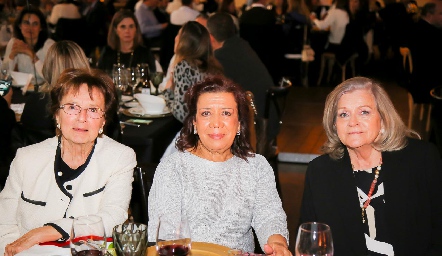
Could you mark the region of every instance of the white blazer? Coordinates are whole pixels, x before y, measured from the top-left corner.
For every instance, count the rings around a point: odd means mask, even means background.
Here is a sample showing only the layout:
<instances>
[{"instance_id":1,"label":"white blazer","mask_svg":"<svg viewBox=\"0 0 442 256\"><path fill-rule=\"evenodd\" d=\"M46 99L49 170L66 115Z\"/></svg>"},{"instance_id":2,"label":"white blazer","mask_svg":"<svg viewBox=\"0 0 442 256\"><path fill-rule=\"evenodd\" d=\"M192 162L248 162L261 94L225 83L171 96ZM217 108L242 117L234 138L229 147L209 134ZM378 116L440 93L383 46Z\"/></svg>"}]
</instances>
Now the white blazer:
<instances>
[{"instance_id":1,"label":"white blazer","mask_svg":"<svg viewBox=\"0 0 442 256\"><path fill-rule=\"evenodd\" d=\"M11 165L10 172L5 186L0 195L0 256L4 253L5 246L31 230L42 226L47 223L52 223L63 229L69 235L73 218L92 214L101 216L106 230L106 235L111 235L113 226L124 222L127 218L127 212L131 196L133 176L133 170L136 165L136 158L133 150L103 135L102 138L98 138L94 151L89 163L85 169L78 177L59 186L56 182L54 168L55 158L58 141L57 137L48 139L40 143L19 149Z\"/></svg>"}]
</instances>

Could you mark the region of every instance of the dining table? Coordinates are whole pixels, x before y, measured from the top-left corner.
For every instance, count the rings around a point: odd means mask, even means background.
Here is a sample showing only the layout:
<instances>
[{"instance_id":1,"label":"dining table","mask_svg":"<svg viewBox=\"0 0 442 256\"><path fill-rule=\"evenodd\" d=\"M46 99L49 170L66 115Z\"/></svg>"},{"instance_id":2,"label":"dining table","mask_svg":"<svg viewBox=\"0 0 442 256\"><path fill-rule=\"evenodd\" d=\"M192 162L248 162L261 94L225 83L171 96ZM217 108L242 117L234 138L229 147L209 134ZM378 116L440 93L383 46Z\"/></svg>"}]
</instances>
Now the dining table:
<instances>
[{"instance_id":1,"label":"dining table","mask_svg":"<svg viewBox=\"0 0 442 256\"><path fill-rule=\"evenodd\" d=\"M71 256L71 251L69 246L69 242L65 242L68 244L67 246L58 246L53 243L49 243L45 245L35 245L28 249L16 254L16 256ZM192 242L191 247L190 256L228 256L230 248L228 247L217 244L204 242ZM145 256L158 256L155 245L150 245L146 250ZM104 254L107 256L117 256L117 254L113 251L108 250L108 253Z\"/></svg>"}]
</instances>

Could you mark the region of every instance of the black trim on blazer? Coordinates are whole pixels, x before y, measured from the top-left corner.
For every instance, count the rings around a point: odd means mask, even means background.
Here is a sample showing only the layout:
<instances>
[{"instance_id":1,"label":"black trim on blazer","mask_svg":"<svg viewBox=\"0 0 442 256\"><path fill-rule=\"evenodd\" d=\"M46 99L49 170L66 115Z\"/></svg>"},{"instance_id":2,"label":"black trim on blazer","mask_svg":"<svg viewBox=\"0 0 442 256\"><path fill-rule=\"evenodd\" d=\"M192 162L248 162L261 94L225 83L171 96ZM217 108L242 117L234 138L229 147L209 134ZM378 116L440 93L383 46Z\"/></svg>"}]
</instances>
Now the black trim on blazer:
<instances>
[{"instance_id":1,"label":"black trim on blazer","mask_svg":"<svg viewBox=\"0 0 442 256\"><path fill-rule=\"evenodd\" d=\"M46 202L32 200L24 197L24 195L23 190L21 194L21 199L25 201L26 202L36 205L42 206L46 206Z\"/></svg>"},{"instance_id":2,"label":"black trim on blazer","mask_svg":"<svg viewBox=\"0 0 442 256\"><path fill-rule=\"evenodd\" d=\"M105 186L102 187L94 191L83 194L84 197L88 197L99 193L103 191L105 187Z\"/></svg>"},{"instance_id":3,"label":"black trim on blazer","mask_svg":"<svg viewBox=\"0 0 442 256\"><path fill-rule=\"evenodd\" d=\"M62 238L58 239L57 242L64 242L68 240L70 236L67 232L66 232L59 226L53 223L47 223L43 225L46 226L50 226L57 230L57 232L59 232L62 236Z\"/></svg>"}]
</instances>

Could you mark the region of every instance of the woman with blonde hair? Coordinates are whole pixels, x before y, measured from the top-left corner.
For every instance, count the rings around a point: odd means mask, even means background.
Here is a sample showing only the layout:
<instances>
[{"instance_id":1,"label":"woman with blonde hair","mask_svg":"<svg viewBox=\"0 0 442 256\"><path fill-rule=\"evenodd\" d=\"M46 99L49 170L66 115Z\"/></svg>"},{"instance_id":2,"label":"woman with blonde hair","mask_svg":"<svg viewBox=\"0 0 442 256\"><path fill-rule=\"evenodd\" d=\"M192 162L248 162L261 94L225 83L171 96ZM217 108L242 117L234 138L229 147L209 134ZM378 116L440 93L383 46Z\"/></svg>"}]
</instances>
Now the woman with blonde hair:
<instances>
[{"instance_id":1,"label":"woman with blonde hair","mask_svg":"<svg viewBox=\"0 0 442 256\"><path fill-rule=\"evenodd\" d=\"M49 111L50 99L49 93L56 83L61 73L68 68L73 68L90 70L90 66L88 60L80 46L74 42L70 41L60 41L53 44L48 50L47 56L43 64L42 73L46 83L41 87L41 91L30 95L27 100L21 117L21 121L24 131L21 137L14 142L14 148L33 144L42 141L55 135L55 121Z\"/></svg>"},{"instance_id":2,"label":"woman with blonde hair","mask_svg":"<svg viewBox=\"0 0 442 256\"><path fill-rule=\"evenodd\" d=\"M310 162L307 169L301 211L301 222L320 222L328 224L332 230L334 251L334 255L442 255L442 217L442 161L435 146L427 142L419 140L419 135L406 126L399 115L385 90L374 80L363 77L357 77L346 80L336 87L327 97L324 110L323 125L328 138L323 147L324 155L318 157Z\"/></svg>"},{"instance_id":3,"label":"woman with blonde hair","mask_svg":"<svg viewBox=\"0 0 442 256\"><path fill-rule=\"evenodd\" d=\"M141 63L148 63L150 72L155 72L157 68L156 67L155 59L149 48L144 46L140 28L137 19L132 11L123 9L117 12L113 17L108 34L107 42L108 44L102 50L97 66L100 69L106 71L111 71L114 64L122 64L126 68L135 67Z\"/></svg>"}]
</instances>

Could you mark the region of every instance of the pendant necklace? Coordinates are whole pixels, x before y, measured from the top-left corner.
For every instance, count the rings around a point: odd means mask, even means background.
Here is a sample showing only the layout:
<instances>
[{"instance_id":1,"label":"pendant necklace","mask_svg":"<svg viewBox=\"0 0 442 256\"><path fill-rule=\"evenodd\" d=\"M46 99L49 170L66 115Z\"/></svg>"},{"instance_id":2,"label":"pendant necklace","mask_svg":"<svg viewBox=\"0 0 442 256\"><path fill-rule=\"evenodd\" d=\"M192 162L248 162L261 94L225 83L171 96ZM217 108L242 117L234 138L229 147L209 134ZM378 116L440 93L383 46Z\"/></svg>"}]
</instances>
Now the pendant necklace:
<instances>
[{"instance_id":1,"label":"pendant necklace","mask_svg":"<svg viewBox=\"0 0 442 256\"><path fill-rule=\"evenodd\" d=\"M368 197L366 201L362 204L361 202L361 208L362 222L365 223L366 208L367 208L371 201L371 198L373 194L375 186L376 186L379 176L382 164L382 158L381 158L378 166L377 166L375 171L375 175L370 187L369 192L367 196ZM352 166L353 170L355 169L352 163Z\"/></svg>"},{"instance_id":2,"label":"pendant necklace","mask_svg":"<svg viewBox=\"0 0 442 256\"><path fill-rule=\"evenodd\" d=\"M131 51L130 59L129 62L129 66L126 68L130 68L132 63L133 57L133 55L134 51ZM120 65L120 56L121 52L119 50L117 53L117 64Z\"/></svg>"}]
</instances>

